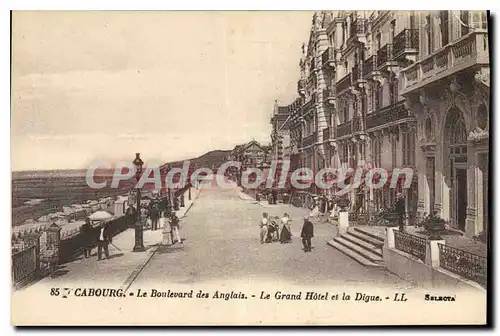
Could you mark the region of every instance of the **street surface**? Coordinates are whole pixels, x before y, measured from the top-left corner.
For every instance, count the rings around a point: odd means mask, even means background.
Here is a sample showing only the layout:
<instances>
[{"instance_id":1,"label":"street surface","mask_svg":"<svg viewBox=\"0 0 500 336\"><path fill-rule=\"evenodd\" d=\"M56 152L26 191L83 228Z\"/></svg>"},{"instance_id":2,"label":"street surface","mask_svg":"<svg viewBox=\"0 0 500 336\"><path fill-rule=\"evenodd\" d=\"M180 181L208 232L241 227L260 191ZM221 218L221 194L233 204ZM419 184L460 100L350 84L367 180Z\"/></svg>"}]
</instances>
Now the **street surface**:
<instances>
[{"instance_id":1,"label":"street surface","mask_svg":"<svg viewBox=\"0 0 500 336\"><path fill-rule=\"evenodd\" d=\"M300 234L304 214L308 213L307 209L284 205L264 207L252 201L239 199L237 189L220 189L210 188L202 191L186 218L181 223L181 235L187 239L183 245L178 244L172 247L160 247L135 281L131 289L151 286L151 284L181 284L185 285L234 281L254 282L263 280L298 285L377 285L403 289L413 287L408 282L382 269L367 268L326 244L325 240L333 234L331 224L315 222L315 236L312 243L313 251L306 254L302 249ZM281 244L277 242L260 245L258 225L262 212L268 212L270 216L281 215L286 211L292 218L293 241L289 244Z\"/></svg>"}]
</instances>

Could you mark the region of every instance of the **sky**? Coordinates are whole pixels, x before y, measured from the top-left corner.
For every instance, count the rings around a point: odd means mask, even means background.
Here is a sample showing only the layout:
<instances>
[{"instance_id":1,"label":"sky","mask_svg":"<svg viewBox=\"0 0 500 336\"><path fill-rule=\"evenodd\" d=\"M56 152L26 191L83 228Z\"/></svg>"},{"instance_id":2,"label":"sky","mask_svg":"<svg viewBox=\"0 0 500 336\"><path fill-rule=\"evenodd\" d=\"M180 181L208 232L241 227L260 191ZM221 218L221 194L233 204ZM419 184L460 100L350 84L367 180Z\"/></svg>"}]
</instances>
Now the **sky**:
<instances>
[{"instance_id":1,"label":"sky","mask_svg":"<svg viewBox=\"0 0 500 336\"><path fill-rule=\"evenodd\" d=\"M214 149L228 149L253 139L266 143L270 141L270 118L276 98L282 104L289 104L295 99L302 43L307 42L312 18L311 12L102 12L14 12L12 27L12 107L11 119L12 170L65 169L82 169L98 161L133 160L138 151L145 162L160 163L197 156Z\"/></svg>"}]
</instances>

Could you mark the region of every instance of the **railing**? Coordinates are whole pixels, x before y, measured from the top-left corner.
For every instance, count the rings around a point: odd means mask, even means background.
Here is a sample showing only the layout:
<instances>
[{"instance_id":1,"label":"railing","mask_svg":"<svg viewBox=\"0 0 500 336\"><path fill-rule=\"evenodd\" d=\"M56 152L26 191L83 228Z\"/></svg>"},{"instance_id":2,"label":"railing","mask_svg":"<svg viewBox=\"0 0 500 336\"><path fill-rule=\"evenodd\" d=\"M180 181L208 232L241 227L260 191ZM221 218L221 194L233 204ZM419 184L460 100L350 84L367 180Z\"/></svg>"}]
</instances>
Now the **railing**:
<instances>
[{"instance_id":1,"label":"railing","mask_svg":"<svg viewBox=\"0 0 500 336\"><path fill-rule=\"evenodd\" d=\"M421 237L406 233L395 230L394 232L395 244L395 248L408 254L413 256L418 259L424 262L426 253L426 239Z\"/></svg>"},{"instance_id":2,"label":"railing","mask_svg":"<svg viewBox=\"0 0 500 336\"><path fill-rule=\"evenodd\" d=\"M326 127L328 128L323 129L323 141L328 141L330 138L331 133L330 128L331 127Z\"/></svg>"},{"instance_id":3,"label":"railing","mask_svg":"<svg viewBox=\"0 0 500 336\"><path fill-rule=\"evenodd\" d=\"M78 234L74 234L65 239L61 239L59 243L59 248L58 257L59 263L64 263L69 261L76 255L80 254L86 244L89 244L88 237L85 237L83 234L79 233ZM132 216L124 215L108 222L107 226L108 225L111 235L114 236L122 232L133 225L137 219L136 216ZM94 238L98 236L99 227L93 227L91 234ZM89 243L95 244L97 242L93 240Z\"/></svg>"},{"instance_id":4,"label":"railing","mask_svg":"<svg viewBox=\"0 0 500 336\"><path fill-rule=\"evenodd\" d=\"M408 67L402 71L404 79L404 89L408 91L408 88L415 89L420 87L420 83L427 79L438 80L437 75L441 78L452 74L463 69L476 64L489 64L488 33L484 31L474 31L455 41L449 44L420 61Z\"/></svg>"},{"instance_id":5,"label":"railing","mask_svg":"<svg viewBox=\"0 0 500 336\"><path fill-rule=\"evenodd\" d=\"M483 257L449 246L438 244L440 253L440 267L446 270L478 283L484 286L487 284L487 259Z\"/></svg>"},{"instance_id":6,"label":"railing","mask_svg":"<svg viewBox=\"0 0 500 336\"><path fill-rule=\"evenodd\" d=\"M366 118L366 129L370 129L379 126L402 119L410 117L411 115L404 105L404 101L401 101L394 104L385 107L376 112L368 114Z\"/></svg>"},{"instance_id":7,"label":"railing","mask_svg":"<svg viewBox=\"0 0 500 336\"><path fill-rule=\"evenodd\" d=\"M377 52L377 67L380 68L392 59L393 51L392 46L391 44L387 44L380 48Z\"/></svg>"},{"instance_id":8,"label":"railing","mask_svg":"<svg viewBox=\"0 0 500 336\"><path fill-rule=\"evenodd\" d=\"M303 147L307 147L313 145L316 141L317 136L317 132L312 132L314 133L304 138L302 143L303 145Z\"/></svg>"},{"instance_id":9,"label":"railing","mask_svg":"<svg viewBox=\"0 0 500 336\"><path fill-rule=\"evenodd\" d=\"M363 118L358 116L353 118L353 132L358 132L363 131Z\"/></svg>"},{"instance_id":10,"label":"railing","mask_svg":"<svg viewBox=\"0 0 500 336\"><path fill-rule=\"evenodd\" d=\"M328 65L330 62L334 62L335 58L334 57L334 51L333 47L328 47L322 54L321 58L322 60L322 66Z\"/></svg>"},{"instance_id":11,"label":"railing","mask_svg":"<svg viewBox=\"0 0 500 336\"><path fill-rule=\"evenodd\" d=\"M345 136L352 133L352 126L351 121L347 121L342 124L338 125L336 131L336 136L339 137Z\"/></svg>"},{"instance_id":12,"label":"railing","mask_svg":"<svg viewBox=\"0 0 500 336\"><path fill-rule=\"evenodd\" d=\"M362 71L363 77L366 77L375 70L377 69L377 57L376 55L372 55L364 62L363 67L363 73Z\"/></svg>"},{"instance_id":13,"label":"railing","mask_svg":"<svg viewBox=\"0 0 500 336\"><path fill-rule=\"evenodd\" d=\"M12 254L12 279L14 286L22 285L35 279L38 266L38 262L37 249L36 245L32 245L18 252Z\"/></svg>"},{"instance_id":14,"label":"railing","mask_svg":"<svg viewBox=\"0 0 500 336\"><path fill-rule=\"evenodd\" d=\"M304 91L305 89L305 80L301 79L297 82L297 88L299 92Z\"/></svg>"},{"instance_id":15,"label":"railing","mask_svg":"<svg viewBox=\"0 0 500 336\"><path fill-rule=\"evenodd\" d=\"M345 76L341 79L341 80L337 82L336 88L337 94L339 94L348 89L351 85L351 74L349 73Z\"/></svg>"},{"instance_id":16,"label":"railing","mask_svg":"<svg viewBox=\"0 0 500 336\"><path fill-rule=\"evenodd\" d=\"M313 106L316 102L316 95L314 92L309 99L304 105L303 108L304 113L307 113Z\"/></svg>"},{"instance_id":17,"label":"railing","mask_svg":"<svg viewBox=\"0 0 500 336\"><path fill-rule=\"evenodd\" d=\"M364 34L366 33L367 21L366 19L357 19L351 23L350 28L350 36L351 38L357 35Z\"/></svg>"},{"instance_id":18,"label":"railing","mask_svg":"<svg viewBox=\"0 0 500 336\"><path fill-rule=\"evenodd\" d=\"M419 43L419 34L418 29L405 29L394 37L393 46L393 54L395 58L403 54L406 50L411 49L418 51Z\"/></svg>"}]
</instances>

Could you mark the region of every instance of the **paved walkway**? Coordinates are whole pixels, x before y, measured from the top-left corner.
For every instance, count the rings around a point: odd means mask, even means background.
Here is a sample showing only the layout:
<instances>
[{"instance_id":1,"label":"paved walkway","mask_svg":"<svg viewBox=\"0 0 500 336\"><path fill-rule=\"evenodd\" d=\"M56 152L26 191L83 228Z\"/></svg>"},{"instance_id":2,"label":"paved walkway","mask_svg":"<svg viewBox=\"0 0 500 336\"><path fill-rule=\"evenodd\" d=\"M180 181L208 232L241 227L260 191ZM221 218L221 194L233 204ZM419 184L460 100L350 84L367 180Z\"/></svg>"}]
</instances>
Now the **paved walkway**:
<instances>
[{"instance_id":1,"label":"paved walkway","mask_svg":"<svg viewBox=\"0 0 500 336\"><path fill-rule=\"evenodd\" d=\"M209 189L203 192L185 222L181 233L188 240L182 245L160 247L129 289L132 292L160 284L164 286L175 285L217 285L238 288L250 284L274 283L275 288L287 285L329 286L374 285L381 287L388 286L393 290L397 289L414 288L412 284L382 269L369 269L326 244L326 240L332 238L334 231L330 224L314 218L315 228L315 236L312 243L314 248L311 253L304 253L300 237L303 216L308 213L308 209L280 204L267 208L256 203L242 200L238 188L232 189ZM291 224L293 236L292 243L288 244L273 243L259 244L259 221L263 212L267 212L271 216L279 216L286 212L291 215L292 220ZM252 286L254 290L260 286Z\"/></svg>"},{"instance_id":2,"label":"paved walkway","mask_svg":"<svg viewBox=\"0 0 500 336\"><path fill-rule=\"evenodd\" d=\"M30 293L38 291L42 287L73 286L80 286L91 285L95 287L97 282L104 282L107 286L120 287L127 287L136 274L152 256L158 247L162 240L162 230L145 230L143 234L145 252L132 252L135 242L135 229L128 229L113 238L113 245L109 246L110 256L110 260L97 261L97 249L94 249L90 258L79 257L73 261L59 266L52 276L46 277L34 284L18 291L12 294L18 296L29 296ZM186 196L185 207L177 211L177 215L182 221L190 209L199 195L203 191L192 188L192 200L188 201Z\"/></svg>"}]
</instances>

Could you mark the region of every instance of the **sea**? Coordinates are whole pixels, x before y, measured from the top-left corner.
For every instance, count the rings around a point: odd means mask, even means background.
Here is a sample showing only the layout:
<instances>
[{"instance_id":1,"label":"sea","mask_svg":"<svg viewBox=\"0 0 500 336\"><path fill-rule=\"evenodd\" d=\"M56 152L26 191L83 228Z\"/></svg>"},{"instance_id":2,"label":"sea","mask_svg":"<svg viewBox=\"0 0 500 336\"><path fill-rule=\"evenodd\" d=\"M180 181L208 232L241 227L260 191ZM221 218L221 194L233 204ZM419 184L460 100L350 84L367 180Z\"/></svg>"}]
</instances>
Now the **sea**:
<instances>
[{"instance_id":1,"label":"sea","mask_svg":"<svg viewBox=\"0 0 500 336\"><path fill-rule=\"evenodd\" d=\"M22 224L29 219L35 219L53 212L62 211L62 206L69 206L73 204L82 204L89 200L97 200L104 197L114 197L125 194L132 189L135 184L135 180L131 179L127 181L123 181L119 184L119 188L113 189L109 187L113 172L112 170L107 170L99 171L95 174L94 179L96 183L107 181L107 187L99 189L90 188L86 181L86 170L52 170L48 171L26 171L12 172L12 226L17 226Z\"/></svg>"}]
</instances>

